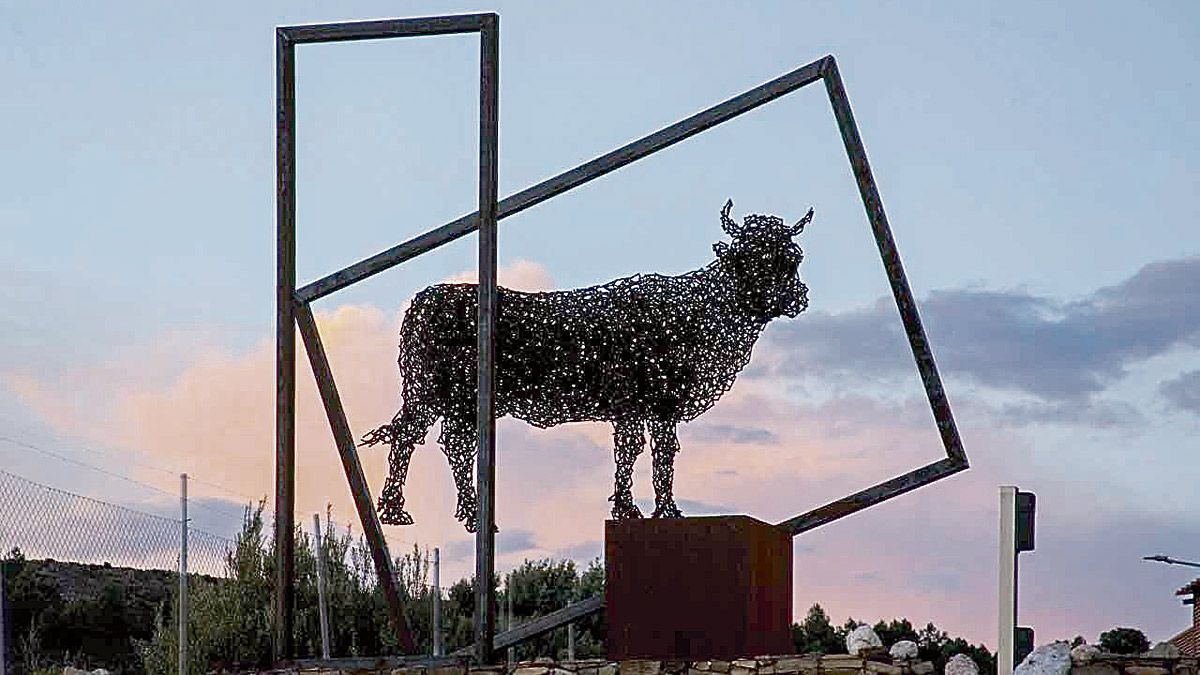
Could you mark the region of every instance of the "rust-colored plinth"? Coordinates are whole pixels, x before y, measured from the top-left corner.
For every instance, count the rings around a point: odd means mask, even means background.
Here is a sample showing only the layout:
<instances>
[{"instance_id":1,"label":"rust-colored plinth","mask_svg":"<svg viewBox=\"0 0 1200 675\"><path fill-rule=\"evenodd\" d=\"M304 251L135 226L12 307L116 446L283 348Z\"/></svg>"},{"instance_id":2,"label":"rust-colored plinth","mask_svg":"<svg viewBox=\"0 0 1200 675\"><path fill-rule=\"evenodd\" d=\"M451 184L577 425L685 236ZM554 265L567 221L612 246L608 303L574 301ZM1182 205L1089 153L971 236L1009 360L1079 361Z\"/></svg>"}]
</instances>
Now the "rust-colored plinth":
<instances>
[{"instance_id":1,"label":"rust-colored plinth","mask_svg":"<svg viewBox=\"0 0 1200 675\"><path fill-rule=\"evenodd\" d=\"M643 519L606 522L606 582L607 650L609 660L640 658L693 660L720 659L793 652L790 629L792 614L792 553L790 533L745 515L670 519Z\"/></svg>"}]
</instances>

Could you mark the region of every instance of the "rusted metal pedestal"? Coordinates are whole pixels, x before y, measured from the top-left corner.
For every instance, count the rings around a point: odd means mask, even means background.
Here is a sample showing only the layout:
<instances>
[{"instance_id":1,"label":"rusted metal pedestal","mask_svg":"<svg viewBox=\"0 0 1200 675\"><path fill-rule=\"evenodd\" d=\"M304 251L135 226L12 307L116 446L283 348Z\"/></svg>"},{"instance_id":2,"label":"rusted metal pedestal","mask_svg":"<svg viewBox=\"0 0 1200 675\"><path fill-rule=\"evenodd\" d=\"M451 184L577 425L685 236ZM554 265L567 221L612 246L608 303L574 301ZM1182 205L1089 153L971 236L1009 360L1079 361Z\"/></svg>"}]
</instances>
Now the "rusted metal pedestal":
<instances>
[{"instance_id":1,"label":"rusted metal pedestal","mask_svg":"<svg viewBox=\"0 0 1200 675\"><path fill-rule=\"evenodd\" d=\"M671 519L644 519L606 522L606 601L608 658L614 660L637 658L694 660L721 659L793 652L790 629L792 614L792 537L787 531L744 515Z\"/></svg>"}]
</instances>

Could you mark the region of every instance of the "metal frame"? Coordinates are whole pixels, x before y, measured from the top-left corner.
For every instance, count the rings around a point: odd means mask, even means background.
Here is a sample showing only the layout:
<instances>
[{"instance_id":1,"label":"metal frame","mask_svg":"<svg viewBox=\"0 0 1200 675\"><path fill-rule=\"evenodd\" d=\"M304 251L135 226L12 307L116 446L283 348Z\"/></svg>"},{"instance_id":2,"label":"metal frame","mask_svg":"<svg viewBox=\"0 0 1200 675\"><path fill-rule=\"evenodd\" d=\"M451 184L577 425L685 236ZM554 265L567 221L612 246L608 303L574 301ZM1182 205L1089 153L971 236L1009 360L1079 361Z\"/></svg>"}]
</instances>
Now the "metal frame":
<instances>
[{"instance_id":1,"label":"metal frame","mask_svg":"<svg viewBox=\"0 0 1200 675\"><path fill-rule=\"evenodd\" d=\"M396 586L393 565L376 511L310 305L311 299L295 294L295 44L470 33L480 33L480 146L478 212L479 246L479 433L478 478L481 493L477 542L477 578L490 579L494 566L494 416L491 404L494 314L496 293L496 217L498 121L498 14L486 13L464 15L281 27L276 28L277 102L277 382L276 433L276 558L275 643L277 661L293 656L292 633L294 598L295 371L295 326L299 328L336 443L400 646L411 653L415 648ZM493 591L489 584L478 584L476 622L480 654L489 655L494 629Z\"/></svg>"},{"instance_id":2,"label":"metal frame","mask_svg":"<svg viewBox=\"0 0 1200 675\"><path fill-rule=\"evenodd\" d=\"M284 189L285 163L280 155L280 405L280 477L286 477L289 498L293 468L282 461L291 451L293 383L289 380L294 357L288 314L295 308L308 344L315 344L317 357L323 357L308 305L314 301L480 229L480 392L479 423L480 447L478 467L481 523L477 533L477 579L490 579L494 563L494 416L491 409L492 332L495 291L495 222L550 199L815 82L823 81L939 433L945 454L943 459L776 524L794 536L967 469L968 461L886 216L834 57L826 56L701 112L496 202L494 125L490 156L481 133L480 209L299 288L294 287L294 269L283 265L285 251L294 260L293 195ZM311 41L457 32L449 27L453 21L478 21L461 16L391 22L369 22L351 38L337 38L345 24L287 29ZM497 643L513 644L526 636L494 634L494 599L490 584L478 583L475 654L483 661L489 660ZM541 632L601 609L602 601L592 598L555 613L557 621L539 621ZM284 94L291 96L290 56L280 70L289 90L281 90L280 140L283 145L286 119L290 124L291 110L283 111ZM326 365L318 380L329 378L324 387L334 394L332 409L326 396L330 422L345 421ZM344 461L359 465L347 427L338 435ZM361 519L379 524L372 504L355 494ZM433 22L425 32L401 33L390 27L409 22ZM482 88L487 88L488 32L484 31ZM481 107L481 131L495 111L485 103ZM290 560L288 576L280 576L280 588L290 594ZM291 513L290 502L277 509L277 513ZM382 535L370 539L373 547L382 545ZM491 199L485 199L485 185L492 187ZM314 368L325 359L314 359Z\"/></svg>"}]
</instances>

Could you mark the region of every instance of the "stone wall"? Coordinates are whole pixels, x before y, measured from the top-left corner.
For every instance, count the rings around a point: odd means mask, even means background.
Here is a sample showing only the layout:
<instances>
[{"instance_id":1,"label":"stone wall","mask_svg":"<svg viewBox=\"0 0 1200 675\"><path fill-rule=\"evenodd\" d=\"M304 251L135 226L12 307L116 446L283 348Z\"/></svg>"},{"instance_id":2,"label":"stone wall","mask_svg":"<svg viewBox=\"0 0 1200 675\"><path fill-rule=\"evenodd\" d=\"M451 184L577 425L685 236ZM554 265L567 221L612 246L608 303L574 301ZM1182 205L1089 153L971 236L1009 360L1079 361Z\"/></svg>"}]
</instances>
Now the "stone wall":
<instances>
[{"instance_id":1,"label":"stone wall","mask_svg":"<svg viewBox=\"0 0 1200 675\"><path fill-rule=\"evenodd\" d=\"M930 662L893 661L886 656L810 655L767 656L729 661L668 661L634 660L615 662L596 660L557 662L546 659L517 663L510 666L472 667L461 665L356 666L350 663L301 666L291 669L273 672L277 675L931 675L935 669Z\"/></svg>"},{"instance_id":2,"label":"stone wall","mask_svg":"<svg viewBox=\"0 0 1200 675\"><path fill-rule=\"evenodd\" d=\"M1071 675L1200 675L1197 658L1155 658L1143 656L1126 656L1107 654L1102 654L1094 657L1086 664L1074 664L1071 669Z\"/></svg>"}]
</instances>

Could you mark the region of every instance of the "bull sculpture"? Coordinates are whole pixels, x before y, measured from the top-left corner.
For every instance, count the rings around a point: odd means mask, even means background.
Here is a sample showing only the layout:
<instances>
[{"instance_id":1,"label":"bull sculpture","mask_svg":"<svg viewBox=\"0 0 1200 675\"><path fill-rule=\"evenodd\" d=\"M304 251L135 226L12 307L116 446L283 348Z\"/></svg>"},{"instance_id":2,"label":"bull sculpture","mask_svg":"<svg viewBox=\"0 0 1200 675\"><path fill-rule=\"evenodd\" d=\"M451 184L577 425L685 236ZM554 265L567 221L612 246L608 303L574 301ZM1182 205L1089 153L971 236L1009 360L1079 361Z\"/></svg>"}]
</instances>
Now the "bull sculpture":
<instances>
[{"instance_id":1,"label":"bull sculpture","mask_svg":"<svg viewBox=\"0 0 1200 675\"><path fill-rule=\"evenodd\" d=\"M792 241L812 219L812 209L793 226L774 216L748 215L740 225L729 217L732 200L721 211L722 228L732 241L715 243L716 261L680 276L640 274L585 289L531 293L499 288L496 322L495 417L510 415L540 428L577 421L605 421L613 424L616 466L612 513L614 519L642 517L632 495L632 470L650 432L655 493L654 517L682 517L672 495L674 457L680 448L675 427L706 412L733 384L765 326L777 316L795 317L807 307L807 289L797 274L803 251ZM443 420L439 442L448 458L457 488L456 517L473 533L477 523L477 499L472 478L477 441L477 287L473 284L436 284L415 295L400 328L399 365L402 377L402 407L392 421L365 435L363 445L389 444L389 473L378 502L381 521L390 524L412 524L412 517L405 511L403 490L411 454L437 419Z\"/></svg>"}]
</instances>

